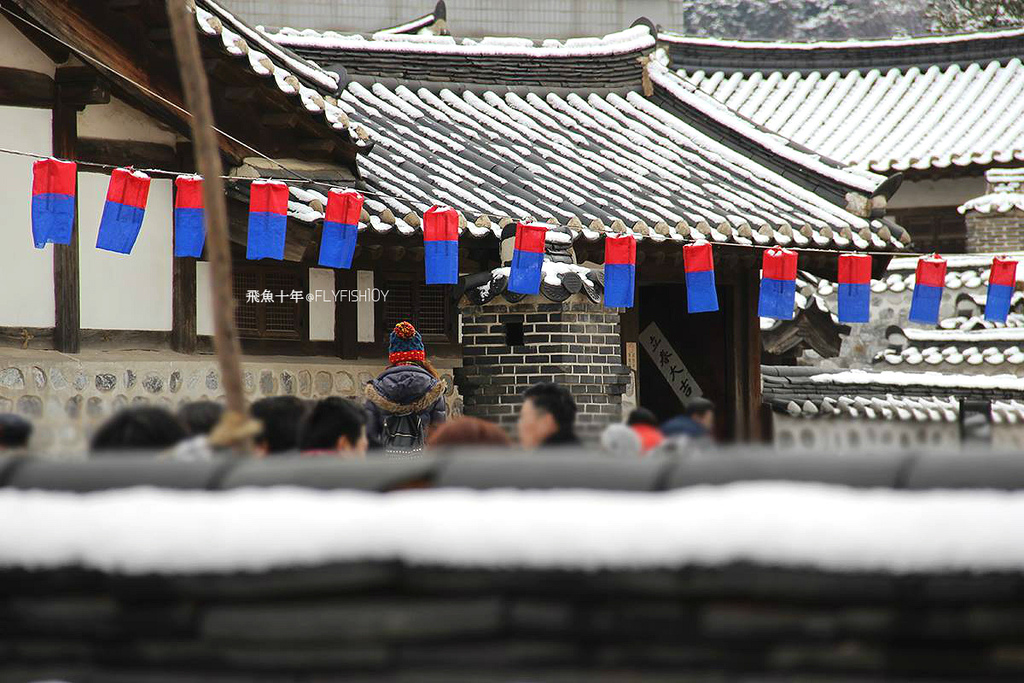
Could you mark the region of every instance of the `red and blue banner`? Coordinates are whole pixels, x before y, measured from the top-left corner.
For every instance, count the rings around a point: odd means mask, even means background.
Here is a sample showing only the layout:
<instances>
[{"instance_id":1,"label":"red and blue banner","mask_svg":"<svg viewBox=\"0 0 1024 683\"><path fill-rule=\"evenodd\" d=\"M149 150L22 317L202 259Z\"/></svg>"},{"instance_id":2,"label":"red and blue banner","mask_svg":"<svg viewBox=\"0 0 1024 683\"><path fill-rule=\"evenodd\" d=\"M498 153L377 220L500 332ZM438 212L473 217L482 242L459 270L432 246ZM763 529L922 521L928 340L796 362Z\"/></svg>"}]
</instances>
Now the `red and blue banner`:
<instances>
[{"instance_id":1,"label":"red and blue banner","mask_svg":"<svg viewBox=\"0 0 1024 683\"><path fill-rule=\"evenodd\" d=\"M98 233L96 248L124 254L128 254L132 251L143 222L150 184L150 177L141 172L123 168L119 168L112 171Z\"/></svg>"},{"instance_id":2,"label":"red and blue banner","mask_svg":"<svg viewBox=\"0 0 1024 683\"><path fill-rule=\"evenodd\" d=\"M937 254L927 257L920 258L917 264L915 282L908 319L913 322L937 324L944 285L947 266L946 260Z\"/></svg>"},{"instance_id":3,"label":"red and blue banner","mask_svg":"<svg viewBox=\"0 0 1024 683\"><path fill-rule=\"evenodd\" d=\"M838 264L838 316L840 322L849 323L864 323L869 321L870 311L870 287L872 260L870 255L862 254L840 254Z\"/></svg>"},{"instance_id":4,"label":"red and blue banner","mask_svg":"<svg viewBox=\"0 0 1024 683\"><path fill-rule=\"evenodd\" d=\"M357 240L358 226L364 202L364 196L358 191L331 189L328 198L320 248L318 264L322 266L344 269L350 269Z\"/></svg>"},{"instance_id":5,"label":"red and blue banner","mask_svg":"<svg viewBox=\"0 0 1024 683\"><path fill-rule=\"evenodd\" d=\"M255 181L251 183L246 258L252 260L267 258L282 260L284 255L287 221L288 198L289 194L287 185L281 181L269 180L267 181Z\"/></svg>"},{"instance_id":6,"label":"red and blue banner","mask_svg":"<svg viewBox=\"0 0 1024 683\"><path fill-rule=\"evenodd\" d=\"M423 214L423 235L425 251L425 284L456 284L458 280L458 213L451 207L434 205Z\"/></svg>"},{"instance_id":7,"label":"red and blue banner","mask_svg":"<svg viewBox=\"0 0 1024 683\"><path fill-rule=\"evenodd\" d=\"M715 277L712 245L703 239L683 247L685 277L687 296L687 309L689 313L711 312L719 310Z\"/></svg>"},{"instance_id":8,"label":"red and blue banner","mask_svg":"<svg viewBox=\"0 0 1024 683\"><path fill-rule=\"evenodd\" d=\"M985 310L985 320L990 321L1005 323L1010 310L1012 295L1015 287L1017 262L1006 258L995 256L990 271Z\"/></svg>"},{"instance_id":9,"label":"red and blue banner","mask_svg":"<svg viewBox=\"0 0 1024 683\"><path fill-rule=\"evenodd\" d=\"M70 244L75 216L77 165L74 162L48 158L33 162L33 173L31 211L32 230L34 246L41 249L48 243Z\"/></svg>"},{"instance_id":10,"label":"red and blue banner","mask_svg":"<svg viewBox=\"0 0 1024 683\"><path fill-rule=\"evenodd\" d=\"M604 284L604 305L610 307L632 307L634 303L635 277L636 267L636 240L631 234L617 237L606 236L605 241Z\"/></svg>"},{"instance_id":11,"label":"red and blue banner","mask_svg":"<svg viewBox=\"0 0 1024 683\"><path fill-rule=\"evenodd\" d=\"M544 258L547 226L542 224L533 224L519 223L517 228L508 286L509 291L522 294L539 294Z\"/></svg>"},{"instance_id":12,"label":"red and blue banner","mask_svg":"<svg viewBox=\"0 0 1024 683\"><path fill-rule=\"evenodd\" d=\"M200 258L205 244L205 215L202 178L196 175L183 175L175 178L174 235L174 256Z\"/></svg>"},{"instance_id":13,"label":"red and blue banner","mask_svg":"<svg viewBox=\"0 0 1024 683\"><path fill-rule=\"evenodd\" d=\"M795 282L798 257L797 252L781 248L771 248L764 251L762 266L762 276L759 295L758 316L790 321L794 316L795 299Z\"/></svg>"}]
</instances>

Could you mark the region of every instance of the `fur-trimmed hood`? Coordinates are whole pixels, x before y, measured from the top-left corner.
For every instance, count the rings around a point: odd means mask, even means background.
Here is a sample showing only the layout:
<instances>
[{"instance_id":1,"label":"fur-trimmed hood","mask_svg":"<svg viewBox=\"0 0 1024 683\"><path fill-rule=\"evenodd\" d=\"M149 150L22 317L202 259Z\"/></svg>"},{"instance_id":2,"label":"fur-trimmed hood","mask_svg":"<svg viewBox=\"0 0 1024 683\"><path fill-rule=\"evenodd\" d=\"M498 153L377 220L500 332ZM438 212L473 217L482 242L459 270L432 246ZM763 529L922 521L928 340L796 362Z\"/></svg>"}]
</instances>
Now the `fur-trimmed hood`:
<instances>
[{"instance_id":1,"label":"fur-trimmed hood","mask_svg":"<svg viewBox=\"0 0 1024 683\"><path fill-rule=\"evenodd\" d=\"M427 370L414 365L403 365L389 368L365 385L364 390L365 398L385 412L391 414L413 414L426 411L442 396L446 388L446 383L433 377Z\"/></svg>"}]
</instances>

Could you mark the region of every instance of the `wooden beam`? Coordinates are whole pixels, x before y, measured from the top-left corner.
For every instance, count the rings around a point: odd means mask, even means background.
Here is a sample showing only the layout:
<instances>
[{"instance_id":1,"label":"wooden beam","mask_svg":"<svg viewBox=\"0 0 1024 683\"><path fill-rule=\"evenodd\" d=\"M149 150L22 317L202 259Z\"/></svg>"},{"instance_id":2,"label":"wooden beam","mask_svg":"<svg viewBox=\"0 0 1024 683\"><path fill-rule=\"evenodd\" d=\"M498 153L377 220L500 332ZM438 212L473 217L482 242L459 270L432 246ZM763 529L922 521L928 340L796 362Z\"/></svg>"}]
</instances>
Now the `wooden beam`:
<instances>
[{"instance_id":1,"label":"wooden beam","mask_svg":"<svg viewBox=\"0 0 1024 683\"><path fill-rule=\"evenodd\" d=\"M78 353L81 345L78 208L76 200L75 214L70 241L67 245L55 244L53 254L53 270L55 313L54 336L54 349L64 353ZM77 107L63 103L58 87L52 103L53 110L52 123L52 154L63 159L77 159Z\"/></svg>"},{"instance_id":2,"label":"wooden beam","mask_svg":"<svg viewBox=\"0 0 1024 683\"><path fill-rule=\"evenodd\" d=\"M341 358L353 359L358 357L358 304L353 297L347 296L335 301L335 324L334 331L336 355ZM335 289L337 292L357 289L357 274L355 269L335 269Z\"/></svg>"},{"instance_id":3,"label":"wooden beam","mask_svg":"<svg viewBox=\"0 0 1024 683\"><path fill-rule=\"evenodd\" d=\"M118 166L134 166L142 168L156 168L174 171L180 170L179 158L174 147L158 143L127 140L92 138L79 138L78 143L79 158L93 162Z\"/></svg>"},{"instance_id":4,"label":"wooden beam","mask_svg":"<svg viewBox=\"0 0 1024 683\"><path fill-rule=\"evenodd\" d=\"M171 348L179 353L196 354L198 341L197 332L197 302L196 259L189 257L174 257L172 264L172 315ZM182 171L194 171L194 151L191 142L178 143L176 150L178 165Z\"/></svg>"},{"instance_id":5,"label":"wooden beam","mask_svg":"<svg viewBox=\"0 0 1024 683\"><path fill-rule=\"evenodd\" d=\"M5 9L11 17L11 24L50 59L54 64L64 64L70 58L70 51L66 46L36 28L27 22L27 18L19 8L5 5Z\"/></svg>"},{"instance_id":6,"label":"wooden beam","mask_svg":"<svg viewBox=\"0 0 1024 683\"><path fill-rule=\"evenodd\" d=\"M266 114L261 117L261 123L265 126L272 128L293 128L299 124L299 114L291 112L277 112L275 113Z\"/></svg>"},{"instance_id":7,"label":"wooden beam","mask_svg":"<svg viewBox=\"0 0 1024 683\"><path fill-rule=\"evenodd\" d=\"M94 104L105 104L110 102L111 94L109 81L101 77L97 71L89 67L63 67L57 71L57 83L60 87L62 100L67 104L81 107Z\"/></svg>"},{"instance_id":8,"label":"wooden beam","mask_svg":"<svg viewBox=\"0 0 1024 683\"><path fill-rule=\"evenodd\" d=\"M9 106L50 109L53 105L56 91L54 79L45 74L18 68L0 67L0 105Z\"/></svg>"}]
</instances>

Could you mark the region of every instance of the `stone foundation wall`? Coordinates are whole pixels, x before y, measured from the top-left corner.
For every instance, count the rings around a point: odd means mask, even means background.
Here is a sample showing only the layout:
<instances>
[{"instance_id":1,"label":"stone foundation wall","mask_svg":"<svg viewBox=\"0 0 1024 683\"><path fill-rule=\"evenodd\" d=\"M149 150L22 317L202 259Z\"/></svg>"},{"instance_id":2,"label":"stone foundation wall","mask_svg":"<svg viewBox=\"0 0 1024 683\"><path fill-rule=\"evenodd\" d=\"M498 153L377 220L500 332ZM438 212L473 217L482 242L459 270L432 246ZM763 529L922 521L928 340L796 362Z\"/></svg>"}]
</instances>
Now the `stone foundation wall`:
<instances>
[{"instance_id":1,"label":"stone foundation wall","mask_svg":"<svg viewBox=\"0 0 1024 683\"><path fill-rule=\"evenodd\" d=\"M214 356L193 356L157 351L97 351L71 355L50 351L26 351L11 349L0 352L0 412L16 412L30 419L35 425L31 449L48 454L74 456L85 452L89 438L103 420L121 408L134 404L155 404L174 410L193 400L224 400L219 369ZM385 361L343 361L339 359L271 357L243 359L243 387L249 401L269 396L290 395L313 400L334 395L353 397L361 396L362 386L386 367ZM460 414L463 407L450 370L460 362L456 358L430 358L448 384L447 400L451 414Z\"/></svg>"},{"instance_id":2,"label":"stone foundation wall","mask_svg":"<svg viewBox=\"0 0 1024 683\"><path fill-rule=\"evenodd\" d=\"M463 364L454 373L464 400L466 413L496 422L512 434L524 391L533 384L546 381L562 384L572 392L578 407L577 430L582 439L593 441L607 424L621 420L622 398L629 381L629 371L621 362L619 313L577 295L564 302L555 303L540 297L529 297L518 304L499 300L480 306L465 305L461 307L462 320ZM522 324L524 344L509 346L506 342L506 331L509 324Z\"/></svg>"},{"instance_id":3,"label":"stone foundation wall","mask_svg":"<svg viewBox=\"0 0 1024 683\"><path fill-rule=\"evenodd\" d=\"M872 420L835 418L831 419L811 419L775 413L773 417L774 445L786 450L826 453L856 452L864 449L957 448L961 445L958 423Z\"/></svg>"},{"instance_id":4,"label":"stone foundation wall","mask_svg":"<svg viewBox=\"0 0 1024 683\"><path fill-rule=\"evenodd\" d=\"M968 211L966 215L967 235L967 251L973 253L999 253L1020 250L1024 244L1024 211L1015 209L1005 212L982 213L975 211Z\"/></svg>"}]
</instances>

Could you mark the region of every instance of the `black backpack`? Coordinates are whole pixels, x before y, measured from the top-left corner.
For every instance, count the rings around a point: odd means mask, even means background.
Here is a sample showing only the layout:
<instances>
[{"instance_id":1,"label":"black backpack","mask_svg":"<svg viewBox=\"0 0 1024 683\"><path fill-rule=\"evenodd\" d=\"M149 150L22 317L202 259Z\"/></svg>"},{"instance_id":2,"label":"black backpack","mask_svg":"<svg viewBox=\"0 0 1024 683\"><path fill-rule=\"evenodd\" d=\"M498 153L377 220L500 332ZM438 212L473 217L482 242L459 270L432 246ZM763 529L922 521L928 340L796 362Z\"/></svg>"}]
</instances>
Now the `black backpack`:
<instances>
[{"instance_id":1,"label":"black backpack","mask_svg":"<svg viewBox=\"0 0 1024 683\"><path fill-rule=\"evenodd\" d=\"M422 451L425 443L425 437L421 419L418 414L391 414L385 416L381 437L381 443L386 453L399 454L410 454Z\"/></svg>"}]
</instances>

